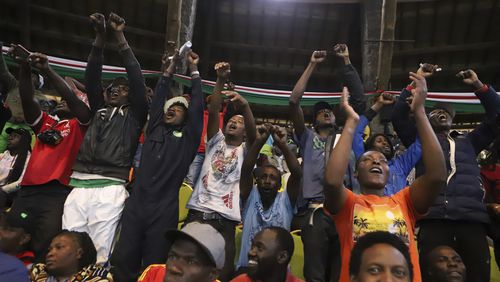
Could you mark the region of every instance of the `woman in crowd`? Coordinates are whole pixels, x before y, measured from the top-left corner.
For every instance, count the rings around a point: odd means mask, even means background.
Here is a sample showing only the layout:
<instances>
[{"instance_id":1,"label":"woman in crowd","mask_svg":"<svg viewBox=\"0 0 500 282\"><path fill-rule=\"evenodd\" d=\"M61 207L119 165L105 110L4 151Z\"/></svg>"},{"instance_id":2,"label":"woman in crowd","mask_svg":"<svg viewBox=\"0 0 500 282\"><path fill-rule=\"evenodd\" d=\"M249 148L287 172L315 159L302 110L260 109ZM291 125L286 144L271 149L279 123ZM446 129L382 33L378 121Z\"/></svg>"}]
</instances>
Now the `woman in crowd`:
<instances>
[{"instance_id":1,"label":"woman in crowd","mask_svg":"<svg viewBox=\"0 0 500 282\"><path fill-rule=\"evenodd\" d=\"M30 276L30 281L35 282L70 282L87 281L100 282L113 281L111 274L104 268L95 264L97 255L96 249L88 233L63 230L52 239L46 258L44 263L37 264L32 268Z\"/></svg>"},{"instance_id":2,"label":"woman in crowd","mask_svg":"<svg viewBox=\"0 0 500 282\"><path fill-rule=\"evenodd\" d=\"M10 205L6 203L11 202L14 192L18 190L19 184L23 175L31 153L31 135L28 130L21 128L7 128L6 131L9 135L7 141L7 150L0 154L0 209Z\"/></svg>"}]
</instances>

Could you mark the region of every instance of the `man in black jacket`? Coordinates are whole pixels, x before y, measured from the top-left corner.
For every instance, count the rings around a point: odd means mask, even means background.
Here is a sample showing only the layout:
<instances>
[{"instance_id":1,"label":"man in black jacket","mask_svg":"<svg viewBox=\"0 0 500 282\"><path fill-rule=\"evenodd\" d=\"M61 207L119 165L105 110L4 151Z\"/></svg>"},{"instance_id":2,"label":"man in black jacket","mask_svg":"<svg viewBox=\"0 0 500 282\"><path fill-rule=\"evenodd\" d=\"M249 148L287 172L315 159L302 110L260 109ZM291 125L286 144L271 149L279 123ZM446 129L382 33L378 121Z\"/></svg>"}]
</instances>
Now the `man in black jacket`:
<instances>
[{"instance_id":1,"label":"man in black jacket","mask_svg":"<svg viewBox=\"0 0 500 282\"><path fill-rule=\"evenodd\" d=\"M118 42L119 53L127 72L128 79L123 77L116 78L102 96L101 78L104 41L105 41L106 23L103 15L97 13L90 16L96 36L88 61L85 75L88 98L93 116L79 152L71 177L70 185L75 187L66 200L63 217L63 228L71 230L89 233L97 250L97 263L105 263L108 259L115 231L122 213L125 200L128 196L125 186L141 131L145 123L147 115L146 88L140 66L127 42L123 33L125 26L125 20L112 12L109 17L107 27L111 29Z\"/></svg>"},{"instance_id":2,"label":"man in black jacket","mask_svg":"<svg viewBox=\"0 0 500 282\"><path fill-rule=\"evenodd\" d=\"M121 282L130 281L136 281L141 269L141 264L145 266L164 263L167 259L165 251L168 247L164 234L169 229L176 229L178 220L179 192L183 180L196 153L201 136L203 124L203 99L201 87L201 80L197 66L199 59L198 55L190 51L187 55L187 59L192 78L192 90L190 102L183 96L173 97L169 90L173 77L177 61L178 54L175 55L169 67L165 69L157 84L150 111L150 117L146 133L146 137L142 150L141 164L138 170L133 192L124 209L120 238L112 255L113 274L116 280Z\"/></svg>"}]
</instances>

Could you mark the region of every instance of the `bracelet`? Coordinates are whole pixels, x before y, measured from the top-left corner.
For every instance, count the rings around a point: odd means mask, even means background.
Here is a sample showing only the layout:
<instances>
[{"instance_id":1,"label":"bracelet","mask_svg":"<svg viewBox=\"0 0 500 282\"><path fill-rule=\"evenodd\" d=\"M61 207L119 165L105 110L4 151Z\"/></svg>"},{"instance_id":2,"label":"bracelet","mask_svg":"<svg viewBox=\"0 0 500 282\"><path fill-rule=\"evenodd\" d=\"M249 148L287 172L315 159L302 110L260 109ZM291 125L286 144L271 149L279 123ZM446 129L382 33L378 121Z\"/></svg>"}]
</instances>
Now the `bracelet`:
<instances>
[{"instance_id":1,"label":"bracelet","mask_svg":"<svg viewBox=\"0 0 500 282\"><path fill-rule=\"evenodd\" d=\"M199 71L192 71L191 74L191 76L198 75L199 77L200 73Z\"/></svg>"}]
</instances>

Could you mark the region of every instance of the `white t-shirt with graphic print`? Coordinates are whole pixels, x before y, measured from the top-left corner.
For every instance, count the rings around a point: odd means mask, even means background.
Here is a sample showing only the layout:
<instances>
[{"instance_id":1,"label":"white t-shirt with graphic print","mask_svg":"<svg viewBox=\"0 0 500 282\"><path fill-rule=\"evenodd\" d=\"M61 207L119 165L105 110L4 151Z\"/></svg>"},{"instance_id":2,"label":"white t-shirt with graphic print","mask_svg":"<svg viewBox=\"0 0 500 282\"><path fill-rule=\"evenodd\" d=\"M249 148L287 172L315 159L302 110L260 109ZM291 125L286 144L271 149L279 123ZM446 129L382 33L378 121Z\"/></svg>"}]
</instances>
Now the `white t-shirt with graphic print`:
<instances>
[{"instance_id":1,"label":"white t-shirt with graphic print","mask_svg":"<svg viewBox=\"0 0 500 282\"><path fill-rule=\"evenodd\" d=\"M240 204L240 195L239 184L241 169L245 153L245 142L238 146L231 146L226 144L224 134L219 130L206 144L205 159L197 182L191 197L186 206L188 208L207 213L216 212L227 219L235 221L241 221Z\"/></svg>"}]
</instances>

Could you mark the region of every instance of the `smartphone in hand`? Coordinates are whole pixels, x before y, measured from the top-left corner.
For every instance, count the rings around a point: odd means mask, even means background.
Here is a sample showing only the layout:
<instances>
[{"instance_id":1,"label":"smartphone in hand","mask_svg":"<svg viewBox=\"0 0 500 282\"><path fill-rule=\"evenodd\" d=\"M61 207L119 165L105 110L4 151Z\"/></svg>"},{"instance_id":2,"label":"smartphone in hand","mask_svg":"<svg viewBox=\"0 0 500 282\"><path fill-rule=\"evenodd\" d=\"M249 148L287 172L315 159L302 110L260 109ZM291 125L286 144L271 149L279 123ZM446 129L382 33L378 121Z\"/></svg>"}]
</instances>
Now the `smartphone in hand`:
<instances>
[{"instance_id":1,"label":"smartphone in hand","mask_svg":"<svg viewBox=\"0 0 500 282\"><path fill-rule=\"evenodd\" d=\"M11 55L14 59L27 60L30 55L31 55L31 52L26 49L26 48L19 44L12 44L10 49L9 51L10 57Z\"/></svg>"}]
</instances>

